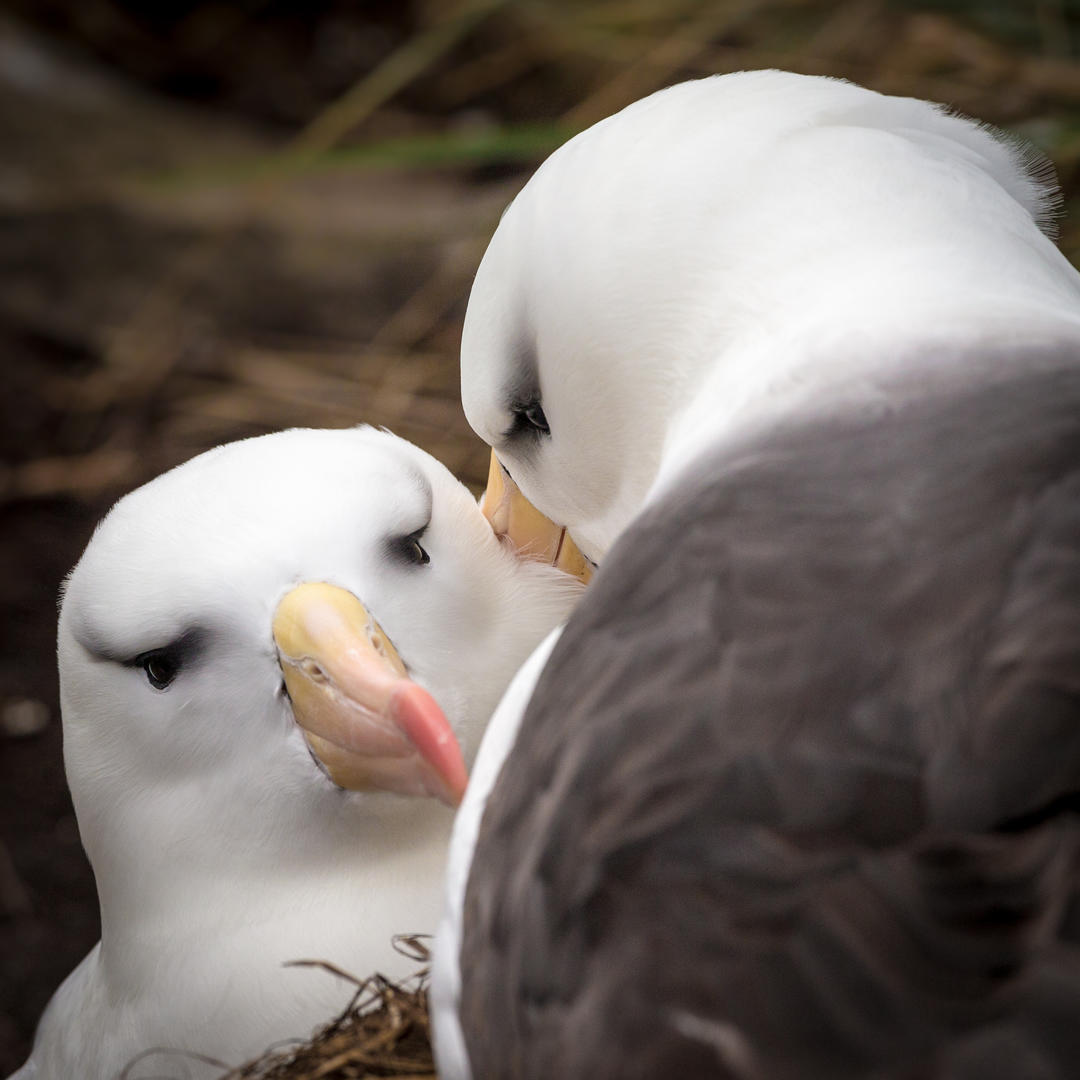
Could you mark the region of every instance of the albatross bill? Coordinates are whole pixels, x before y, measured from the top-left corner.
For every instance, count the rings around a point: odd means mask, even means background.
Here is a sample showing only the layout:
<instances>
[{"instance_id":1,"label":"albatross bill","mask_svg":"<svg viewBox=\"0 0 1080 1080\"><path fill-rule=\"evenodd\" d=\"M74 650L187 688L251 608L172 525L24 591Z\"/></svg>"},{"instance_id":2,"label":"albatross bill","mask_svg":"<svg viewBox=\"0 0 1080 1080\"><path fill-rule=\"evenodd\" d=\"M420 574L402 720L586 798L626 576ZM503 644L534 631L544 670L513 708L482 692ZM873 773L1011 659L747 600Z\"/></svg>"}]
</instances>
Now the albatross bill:
<instances>
[{"instance_id":1,"label":"albatross bill","mask_svg":"<svg viewBox=\"0 0 1080 1080\"><path fill-rule=\"evenodd\" d=\"M498 537L508 539L520 554L552 566L587 584L593 574L593 565L580 550L565 527L558 525L536 508L522 493L493 450L490 457L488 482L479 506Z\"/></svg>"},{"instance_id":2,"label":"albatross bill","mask_svg":"<svg viewBox=\"0 0 1080 1080\"><path fill-rule=\"evenodd\" d=\"M298 722L312 751L335 783L350 790L380 789L408 795L434 796L450 806L459 804L467 782L464 760L448 719L429 693L407 677L405 666L386 633L352 592L324 581L299 584L285 595L274 614L273 629L284 678Z\"/></svg>"}]
</instances>

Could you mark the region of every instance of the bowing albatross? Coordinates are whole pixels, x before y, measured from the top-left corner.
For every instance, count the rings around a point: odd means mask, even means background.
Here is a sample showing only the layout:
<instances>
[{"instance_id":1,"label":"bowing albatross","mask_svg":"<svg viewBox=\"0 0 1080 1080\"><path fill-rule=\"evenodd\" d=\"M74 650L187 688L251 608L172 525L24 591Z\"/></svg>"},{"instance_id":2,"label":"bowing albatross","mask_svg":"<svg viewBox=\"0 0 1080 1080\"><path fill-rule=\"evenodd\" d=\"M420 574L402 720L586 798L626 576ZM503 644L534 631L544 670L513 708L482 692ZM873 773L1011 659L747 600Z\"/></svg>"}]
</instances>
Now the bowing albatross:
<instances>
[{"instance_id":1,"label":"bowing albatross","mask_svg":"<svg viewBox=\"0 0 1080 1080\"><path fill-rule=\"evenodd\" d=\"M437 1058L444 1078L715 1076L759 1080L1075 1077L1080 1038L1080 279L1043 231L1057 199L1045 169L986 129L925 102L886 97L837 81L758 71L681 84L643 100L574 139L545 163L504 215L474 282L461 350L465 413L496 454L486 509L512 531L514 487L568 530L600 571L576 614L522 668L491 722L455 829L432 987Z\"/></svg>"},{"instance_id":2,"label":"bowing albatross","mask_svg":"<svg viewBox=\"0 0 1080 1080\"><path fill-rule=\"evenodd\" d=\"M297 430L220 446L124 497L101 523L65 587L58 634L65 763L82 839L97 878L103 939L58 990L42 1018L31 1057L15 1080L114 1080L136 1055L156 1047L197 1052L235 1065L279 1039L304 1035L347 1002L351 988L321 972L282 966L299 958L327 959L357 974L405 975L411 965L391 946L393 934L435 929L451 810L466 782L460 744L471 759L484 725L514 669L573 602L577 584L549 567L517 559L497 539L469 494L435 459L388 433L363 428L346 431ZM180 1056L154 1053L124 1076L216 1076L221 1071Z\"/></svg>"}]
</instances>

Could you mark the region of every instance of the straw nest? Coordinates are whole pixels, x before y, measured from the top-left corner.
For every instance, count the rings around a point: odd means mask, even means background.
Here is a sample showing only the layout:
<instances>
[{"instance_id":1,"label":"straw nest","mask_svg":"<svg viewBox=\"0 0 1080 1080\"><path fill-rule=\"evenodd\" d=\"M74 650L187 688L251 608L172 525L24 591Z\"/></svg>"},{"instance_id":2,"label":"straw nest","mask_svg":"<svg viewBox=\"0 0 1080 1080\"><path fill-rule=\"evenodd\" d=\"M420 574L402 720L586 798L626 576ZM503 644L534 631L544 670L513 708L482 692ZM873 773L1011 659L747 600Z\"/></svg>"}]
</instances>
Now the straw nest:
<instances>
[{"instance_id":1,"label":"straw nest","mask_svg":"<svg viewBox=\"0 0 1080 1080\"><path fill-rule=\"evenodd\" d=\"M189 1075L192 1063L220 1068L219 1080L364 1080L368 1078L397 1078L401 1080L437 1080L431 1045L428 1004L429 951L423 935L399 935L393 942L396 951L420 964L415 974L403 982L395 982L378 973L362 979L326 960L297 960L285 966L321 968L329 978L341 979L355 988L346 1007L306 1040L290 1039L272 1045L254 1059L232 1068L224 1063L191 1050L151 1048L128 1062L119 1080L134 1080L151 1061L157 1068L164 1057L166 1077Z\"/></svg>"},{"instance_id":2,"label":"straw nest","mask_svg":"<svg viewBox=\"0 0 1080 1080\"><path fill-rule=\"evenodd\" d=\"M405 984L397 984L377 974L361 981L327 963L315 962L334 975L355 983L356 990L347 1008L312 1036L309 1041L267 1051L264 1055L223 1075L222 1080L359 1080L371 1077L391 1077L410 1080L433 1080L436 1076L430 1040L426 969Z\"/></svg>"}]
</instances>

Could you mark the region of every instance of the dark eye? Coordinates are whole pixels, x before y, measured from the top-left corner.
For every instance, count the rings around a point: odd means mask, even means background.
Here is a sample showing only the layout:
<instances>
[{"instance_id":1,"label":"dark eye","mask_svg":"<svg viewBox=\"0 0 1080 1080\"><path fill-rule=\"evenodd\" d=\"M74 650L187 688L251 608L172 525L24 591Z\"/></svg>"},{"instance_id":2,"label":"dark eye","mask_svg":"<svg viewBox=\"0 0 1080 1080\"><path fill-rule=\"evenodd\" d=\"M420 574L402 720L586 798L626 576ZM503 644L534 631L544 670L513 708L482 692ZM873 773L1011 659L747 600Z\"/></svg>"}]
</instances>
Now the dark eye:
<instances>
[{"instance_id":1,"label":"dark eye","mask_svg":"<svg viewBox=\"0 0 1080 1080\"><path fill-rule=\"evenodd\" d=\"M198 663L212 641L212 634L207 629L195 626L187 629L168 644L139 654L121 662L126 666L140 669L144 672L148 682L156 690L166 690L181 672Z\"/></svg>"},{"instance_id":2,"label":"dark eye","mask_svg":"<svg viewBox=\"0 0 1080 1080\"><path fill-rule=\"evenodd\" d=\"M527 424L538 431L544 434L550 434L550 428L543 409L539 401L531 403L520 410L520 415Z\"/></svg>"},{"instance_id":3,"label":"dark eye","mask_svg":"<svg viewBox=\"0 0 1080 1080\"><path fill-rule=\"evenodd\" d=\"M411 534L396 538L390 543L395 554L411 564L420 565L427 565L430 561L430 556L421 544L420 540L427 526Z\"/></svg>"},{"instance_id":4,"label":"dark eye","mask_svg":"<svg viewBox=\"0 0 1080 1080\"><path fill-rule=\"evenodd\" d=\"M409 537L409 554L413 561L420 565L428 564L430 561L430 556L422 546L418 539Z\"/></svg>"},{"instance_id":5,"label":"dark eye","mask_svg":"<svg viewBox=\"0 0 1080 1080\"><path fill-rule=\"evenodd\" d=\"M169 649L160 649L144 654L136 659L136 664L143 669L150 684L155 690L164 690L172 683L179 672L181 664L178 657Z\"/></svg>"}]
</instances>

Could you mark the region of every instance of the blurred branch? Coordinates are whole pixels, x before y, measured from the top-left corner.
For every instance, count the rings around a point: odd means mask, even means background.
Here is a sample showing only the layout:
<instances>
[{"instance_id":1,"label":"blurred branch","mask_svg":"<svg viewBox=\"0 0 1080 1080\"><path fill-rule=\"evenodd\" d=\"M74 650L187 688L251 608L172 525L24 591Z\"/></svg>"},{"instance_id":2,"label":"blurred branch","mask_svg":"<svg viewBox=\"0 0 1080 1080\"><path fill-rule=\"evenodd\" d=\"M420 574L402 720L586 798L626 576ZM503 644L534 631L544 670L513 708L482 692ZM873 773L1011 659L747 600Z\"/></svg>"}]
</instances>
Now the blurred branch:
<instances>
[{"instance_id":1,"label":"blurred branch","mask_svg":"<svg viewBox=\"0 0 1080 1080\"><path fill-rule=\"evenodd\" d=\"M486 91L506 86L545 59L546 51L534 35L525 33L493 50L449 69L440 75L436 93L444 109L451 110Z\"/></svg>"},{"instance_id":2,"label":"blurred branch","mask_svg":"<svg viewBox=\"0 0 1080 1080\"><path fill-rule=\"evenodd\" d=\"M455 301L464 295L471 275L483 254L487 237L461 241L449 246L435 271L383 325L370 342L373 347L390 346L404 350L414 347L435 328Z\"/></svg>"},{"instance_id":3,"label":"blurred branch","mask_svg":"<svg viewBox=\"0 0 1080 1080\"><path fill-rule=\"evenodd\" d=\"M344 95L325 109L293 140L287 153L306 157L328 150L394 95L429 68L455 45L478 23L502 5L505 0L471 0L459 13L433 25L404 43L371 72L359 81Z\"/></svg>"},{"instance_id":4,"label":"blurred branch","mask_svg":"<svg viewBox=\"0 0 1080 1080\"><path fill-rule=\"evenodd\" d=\"M565 115L564 121L569 127L584 128L661 86L685 66L710 49L712 40L722 32L731 30L758 12L760 5L754 0L735 0L727 3L705 3L695 18L647 49L643 55L595 90Z\"/></svg>"},{"instance_id":5,"label":"blurred branch","mask_svg":"<svg viewBox=\"0 0 1080 1080\"><path fill-rule=\"evenodd\" d=\"M34 499L73 496L86 499L92 498L130 483L132 475L138 475L139 456L134 450L106 447L82 455L44 458L13 466L0 466L0 504L20 499Z\"/></svg>"}]
</instances>

